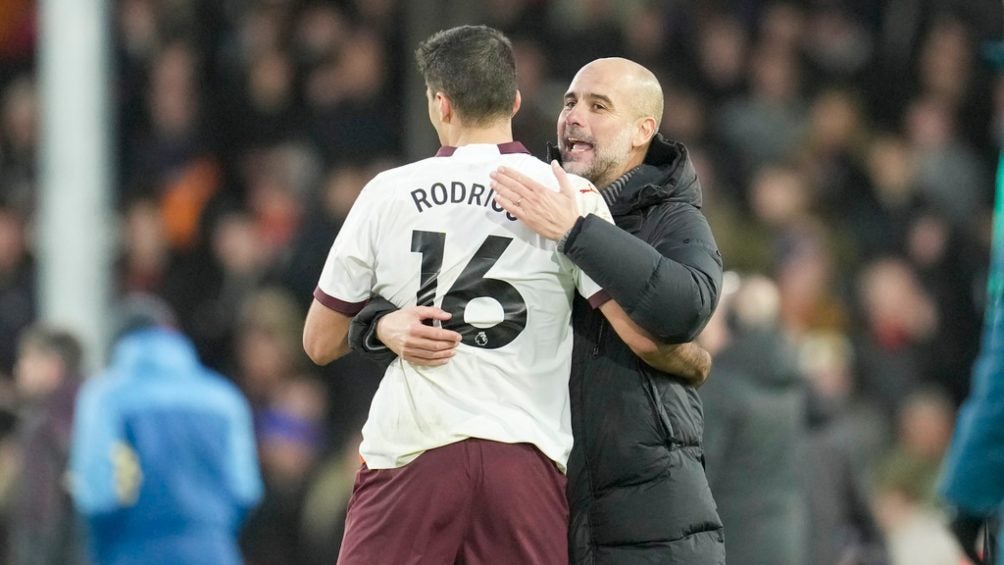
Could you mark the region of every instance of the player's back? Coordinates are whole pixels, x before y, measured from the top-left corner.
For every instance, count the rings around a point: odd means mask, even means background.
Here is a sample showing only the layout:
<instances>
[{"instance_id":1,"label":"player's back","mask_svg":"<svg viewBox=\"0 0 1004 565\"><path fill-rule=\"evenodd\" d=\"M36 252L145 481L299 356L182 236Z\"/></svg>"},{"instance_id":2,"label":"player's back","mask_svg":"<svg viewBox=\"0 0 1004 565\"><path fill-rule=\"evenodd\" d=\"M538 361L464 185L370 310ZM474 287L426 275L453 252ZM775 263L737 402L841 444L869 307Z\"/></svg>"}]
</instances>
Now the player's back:
<instances>
[{"instance_id":1,"label":"player's back","mask_svg":"<svg viewBox=\"0 0 1004 565\"><path fill-rule=\"evenodd\" d=\"M537 236L494 201L489 174L503 164L557 189L557 183L549 166L527 154L505 151L519 144L463 146L452 152L382 173L364 189L331 253L343 257L344 274L369 280L356 280L354 292L335 284L334 297L351 303L369 297L370 290L401 306L435 304L454 316L442 326L464 336L454 358L444 366L429 368L398 361L389 368L374 401L364 432L363 454L371 467L397 467L425 450L471 436L509 442L532 442L563 467L571 444L567 387L571 349L570 304L576 285L587 298L599 290L556 250L556 242ZM601 199L585 181L574 176L582 210L607 213Z\"/></svg>"}]
</instances>

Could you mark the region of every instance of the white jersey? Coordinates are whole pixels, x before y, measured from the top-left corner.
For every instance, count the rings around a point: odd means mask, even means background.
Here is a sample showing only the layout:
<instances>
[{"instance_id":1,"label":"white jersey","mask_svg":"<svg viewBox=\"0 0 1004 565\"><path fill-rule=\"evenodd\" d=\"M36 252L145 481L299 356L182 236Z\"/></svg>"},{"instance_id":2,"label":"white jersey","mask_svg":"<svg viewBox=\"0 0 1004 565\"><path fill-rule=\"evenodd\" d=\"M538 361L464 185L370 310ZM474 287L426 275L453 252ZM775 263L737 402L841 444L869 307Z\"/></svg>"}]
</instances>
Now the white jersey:
<instances>
[{"instance_id":1,"label":"white jersey","mask_svg":"<svg viewBox=\"0 0 1004 565\"><path fill-rule=\"evenodd\" d=\"M495 203L488 174L501 165L515 169L558 191L558 185L550 166L529 155L520 143L498 145L479 144L443 149L434 157L381 173L362 189L331 249L314 296L325 305L348 316L356 314L373 294L379 294L399 306L436 305L454 315L441 325L464 336L452 360L440 367L419 367L398 359L389 367L372 402L359 451L370 468L402 467L426 450L474 437L508 443L532 443L564 470L572 444L568 387L572 341L570 319L573 290L598 302L605 293L556 249L556 242L537 235ZM612 221L604 200L587 180L570 175L577 192L580 214L592 213Z\"/></svg>"}]
</instances>

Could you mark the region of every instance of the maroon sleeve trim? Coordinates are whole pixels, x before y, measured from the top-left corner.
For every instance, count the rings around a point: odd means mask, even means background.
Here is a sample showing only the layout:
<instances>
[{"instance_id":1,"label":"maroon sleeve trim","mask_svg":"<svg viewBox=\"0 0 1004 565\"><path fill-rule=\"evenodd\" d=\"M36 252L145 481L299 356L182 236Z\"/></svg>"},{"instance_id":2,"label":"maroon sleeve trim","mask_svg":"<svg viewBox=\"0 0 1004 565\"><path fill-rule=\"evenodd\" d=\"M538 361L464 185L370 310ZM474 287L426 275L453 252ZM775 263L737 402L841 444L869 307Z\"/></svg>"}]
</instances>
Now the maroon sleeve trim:
<instances>
[{"instance_id":1,"label":"maroon sleeve trim","mask_svg":"<svg viewBox=\"0 0 1004 565\"><path fill-rule=\"evenodd\" d=\"M324 306L334 311L349 317L355 316L368 302L368 300L355 303L347 302L326 294L320 287L316 287L313 293L313 297Z\"/></svg>"},{"instance_id":2,"label":"maroon sleeve trim","mask_svg":"<svg viewBox=\"0 0 1004 565\"><path fill-rule=\"evenodd\" d=\"M597 309L598 308L610 300L611 300L611 297L607 291L602 289L588 298L588 302L593 309Z\"/></svg>"}]
</instances>

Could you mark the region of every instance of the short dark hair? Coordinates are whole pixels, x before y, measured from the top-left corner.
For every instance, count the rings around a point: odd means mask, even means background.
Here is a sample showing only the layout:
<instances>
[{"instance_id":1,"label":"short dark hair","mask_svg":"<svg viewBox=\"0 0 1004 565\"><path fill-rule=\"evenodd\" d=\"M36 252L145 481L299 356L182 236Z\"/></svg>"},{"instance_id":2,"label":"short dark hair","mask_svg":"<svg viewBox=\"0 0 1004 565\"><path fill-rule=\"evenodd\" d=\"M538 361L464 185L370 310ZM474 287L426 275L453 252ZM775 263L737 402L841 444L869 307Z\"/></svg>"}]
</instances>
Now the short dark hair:
<instances>
[{"instance_id":1,"label":"short dark hair","mask_svg":"<svg viewBox=\"0 0 1004 565\"><path fill-rule=\"evenodd\" d=\"M449 97L458 115L466 122L476 126L483 126L502 118L509 118L512 114L517 86L515 56L509 39L498 30L482 25L476 26L466 25L440 31L418 45L415 53L419 69L427 86L434 93L440 90Z\"/></svg>"},{"instance_id":2,"label":"short dark hair","mask_svg":"<svg viewBox=\"0 0 1004 565\"><path fill-rule=\"evenodd\" d=\"M67 376L78 376L82 369L83 350L79 340L70 332L60 329L43 325L33 325L24 330L19 341L19 346L22 352L29 348L57 355L62 362Z\"/></svg>"}]
</instances>

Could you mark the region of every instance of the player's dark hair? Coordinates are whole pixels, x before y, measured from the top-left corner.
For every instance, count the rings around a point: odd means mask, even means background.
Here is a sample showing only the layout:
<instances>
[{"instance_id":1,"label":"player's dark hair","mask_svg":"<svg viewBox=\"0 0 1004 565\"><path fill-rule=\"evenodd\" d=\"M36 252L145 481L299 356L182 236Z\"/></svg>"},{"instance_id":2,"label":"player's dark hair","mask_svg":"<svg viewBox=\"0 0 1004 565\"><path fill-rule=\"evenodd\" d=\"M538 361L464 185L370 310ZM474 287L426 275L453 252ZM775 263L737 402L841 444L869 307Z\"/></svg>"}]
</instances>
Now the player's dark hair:
<instances>
[{"instance_id":1,"label":"player's dark hair","mask_svg":"<svg viewBox=\"0 0 1004 565\"><path fill-rule=\"evenodd\" d=\"M443 92L451 101L455 110L464 122L476 126L485 126L501 118L507 118L512 114L517 86L515 58L510 41L499 31L483 25L477 26L465 25L438 32L419 45L415 53L419 69L428 88L433 92Z\"/></svg>"}]
</instances>

